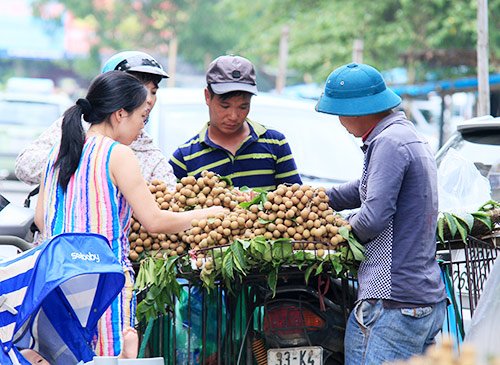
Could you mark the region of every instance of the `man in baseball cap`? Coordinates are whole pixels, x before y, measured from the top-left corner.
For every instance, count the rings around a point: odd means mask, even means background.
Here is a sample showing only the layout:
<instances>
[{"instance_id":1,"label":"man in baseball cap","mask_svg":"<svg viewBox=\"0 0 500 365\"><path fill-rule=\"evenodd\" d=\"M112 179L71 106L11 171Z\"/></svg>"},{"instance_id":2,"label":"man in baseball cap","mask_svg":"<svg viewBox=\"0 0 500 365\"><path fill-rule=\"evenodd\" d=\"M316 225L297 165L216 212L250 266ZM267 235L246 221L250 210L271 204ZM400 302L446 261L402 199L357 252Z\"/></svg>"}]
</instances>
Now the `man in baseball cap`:
<instances>
[{"instance_id":1,"label":"man in baseball cap","mask_svg":"<svg viewBox=\"0 0 500 365\"><path fill-rule=\"evenodd\" d=\"M231 178L234 186L244 186L271 189L282 183L302 183L284 135L247 118L250 108L252 96L257 94L256 75L254 65L246 58L234 55L224 55L213 60L208 67L206 74L207 86L204 91L210 119L199 133L182 145L174 152L170 162L178 179L188 175L200 176L201 172L206 169Z\"/></svg>"},{"instance_id":2,"label":"man in baseball cap","mask_svg":"<svg viewBox=\"0 0 500 365\"><path fill-rule=\"evenodd\" d=\"M210 63L206 75L207 86L209 85L214 93L219 95L234 91L244 91L256 95L257 91L255 71L253 64L245 58L238 56L231 56L220 56Z\"/></svg>"},{"instance_id":3,"label":"man in baseball cap","mask_svg":"<svg viewBox=\"0 0 500 365\"><path fill-rule=\"evenodd\" d=\"M324 92L317 104L316 111L339 116L340 123L353 135L362 138L365 157L364 167L360 179L331 188L328 192L330 204L336 211L360 208L348 217L353 232L365 247L365 259L361 262L358 272L359 285L357 303L348 320L345 337L345 365L380 364L408 358L413 355L423 353L441 329L446 311L446 294L438 265L435 258L437 217L438 211L436 163L428 145L417 133L413 125L402 111L393 111L401 102L401 98L388 88L380 72L370 65L353 63L335 69L327 79Z\"/></svg>"}]
</instances>

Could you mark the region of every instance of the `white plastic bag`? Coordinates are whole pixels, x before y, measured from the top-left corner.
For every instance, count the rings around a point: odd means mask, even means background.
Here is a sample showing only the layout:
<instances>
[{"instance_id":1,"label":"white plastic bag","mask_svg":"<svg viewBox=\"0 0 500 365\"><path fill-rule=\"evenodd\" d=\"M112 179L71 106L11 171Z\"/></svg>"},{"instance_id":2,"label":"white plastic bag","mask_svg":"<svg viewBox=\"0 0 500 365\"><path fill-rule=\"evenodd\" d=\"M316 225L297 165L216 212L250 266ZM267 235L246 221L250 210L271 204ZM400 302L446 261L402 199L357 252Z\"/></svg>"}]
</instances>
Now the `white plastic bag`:
<instances>
[{"instance_id":1,"label":"white plastic bag","mask_svg":"<svg viewBox=\"0 0 500 365\"><path fill-rule=\"evenodd\" d=\"M471 320L470 329L466 331L465 342L473 344L476 352L484 362L489 356L500 357L500 336L498 336L498 331L500 327L500 265L498 257L486 281L480 298Z\"/></svg>"},{"instance_id":2,"label":"white plastic bag","mask_svg":"<svg viewBox=\"0 0 500 365\"><path fill-rule=\"evenodd\" d=\"M440 212L451 212L455 213L466 212L470 213L478 210L478 208L491 199L491 188L489 180L481 174L474 164L474 163L464 158L454 149L450 148L440 165L438 171L438 186L439 208Z\"/></svg>"}]
</instances>

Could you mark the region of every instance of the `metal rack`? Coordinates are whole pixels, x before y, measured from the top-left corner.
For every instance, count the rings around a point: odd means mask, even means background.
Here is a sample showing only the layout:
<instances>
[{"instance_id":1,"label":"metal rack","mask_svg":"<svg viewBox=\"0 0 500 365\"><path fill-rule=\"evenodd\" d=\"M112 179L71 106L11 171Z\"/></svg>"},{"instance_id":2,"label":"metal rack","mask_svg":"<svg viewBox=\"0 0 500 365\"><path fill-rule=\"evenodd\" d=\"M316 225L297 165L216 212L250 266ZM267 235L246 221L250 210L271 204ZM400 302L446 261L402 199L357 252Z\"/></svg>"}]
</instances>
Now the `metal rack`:
<instances>
[{"instance_id":1,"label":"metal rack","mask_svg":"<svg viewBox=\"0 0 500 365\"><path fill-rule=\"evenodd\" d=\"M436 257L439 261L447 288L448 296L452 302L448 309L447 320L442 332L447 332L454 336L457 344L461 343L466 333L470 320L473 315L483 291L484 286L499 252L495 242L496 238L488 237L480 239L472 236L468 236L465 243L457 240L447 241L443 244L438 244L438 248Z\"/></svg>"}]
</instances>

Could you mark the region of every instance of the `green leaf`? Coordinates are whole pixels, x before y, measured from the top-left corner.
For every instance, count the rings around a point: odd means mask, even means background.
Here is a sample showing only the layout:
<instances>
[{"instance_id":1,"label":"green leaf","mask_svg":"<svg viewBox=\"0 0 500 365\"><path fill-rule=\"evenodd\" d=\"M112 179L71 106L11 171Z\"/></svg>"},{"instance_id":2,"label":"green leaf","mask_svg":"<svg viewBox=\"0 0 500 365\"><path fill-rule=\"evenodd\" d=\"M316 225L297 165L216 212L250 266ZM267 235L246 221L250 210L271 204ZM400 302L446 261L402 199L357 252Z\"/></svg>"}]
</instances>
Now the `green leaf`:
<instances>
[{"instance_id":1,"label":"green leaf","mask_svg":"<svg viewBox=\"0 0 500 365\"><path fill-rule=\"evenodd\" d=\"M306 284L309 282L309 278L311 274L316 267L316 264L313 264L308 267L305 272L304 277Z\"/></svg>"},{"instance_id":2,"label":"green leaf","mask_svg":"<svg viewBox=\"0 0 500 365\"><path fill-rule=\"evenodd\" d=\"M245 269L246 267L245 251L242 246L240 241L235 241L230 247L232 252L234 256L234 261L235 265L242 274L246 275Z\"/></svg>"},{"instance_id":3,"label":"green leaf","mask_svg":"<svg viewBox=\"0 0 500 365\"><path fill-rule=\"evenodd\" d=\"M291 258L293 251L293 246L289 239L282 239L274 241L271 245L272 249L272 257L275 259L279 260L283 260L289 258Z\"/></svg>"},{"instance_id":4,"label":"green leaf","mask_svg":"<svg viewBox=\"0 0 500 365\"><path fill-rule=\"evenodd\" d=\"M346 226L341 226L338 231L341 236L346 240L350 239L349 238L349 231Z\"/></svg>"},{"instance_id":5,"label":"green leaf","mask_svg":"<svg viewBox=\"0 0 500 365\"><path fill-rule=\"evenodd\" d=\"M479 211L488 211L500 207L500 203L494 200L489 200L489 201L482 205L478 210Z\"/></svg>"},{"instance_id":6,"label":"green leaf","mask_svg":"<svg viewBox=\"0 0 500 365\"><path fill-rule=\"evenodd\" d=\"M252 239L250 243L250 252L254 255L258 257L261 257L264 253L266 249L266 244L265 240L263 243L261 240Z\"/></svg>"},{"instance_id":7,"label":"green leaf","mask_svg":"<svg viewBox=\"0 0 500 365\"><path fill-rule=\"evenodd\" d=\"M247 202L243 202L239 203L239 206L243 208L247 209L251 206L255 204L259 204L260 202L260 197L258 196L252 199L252 200Z\"/></svg>"},{"instance_id":8,"label":"green leaf","mask_svg":"<svg viewBox=\"0 0 500 365\"><path fill-rule=\"evenodd\" d=\"M222 277L224 278L228 278L232 280L234 280L234 264L233 257L231 252L229 252L224 256L222 264Z\"/></svg>"},{"instance_id":9,"label":"green leaf","mask_svg":"<svg viewBox=\"0 0 500 365\"><path fill-rule=\"evenodd\" d=\"M321 262L318 266L316 270L316 275L318 275L322 273L323 271L323 266L324 262Z\"/></svg>"},{"instance_id":10,"label":"green leaf","mask_svg":"<svg viewBox=\"0 0 500 365\"><path fill-rule=\"evenodd\" d=\"M220 176L219 179L221 181L225 181L228 187L229 186L233 186L232 179L227 176Z\"/></svg>"},{"instance_id":11,"label":"green leaf","mask_svg":"<svg viewBox=\"0 0 500 365\"><path fill-rule=\"evenodd\" d=\"M438 220L437 225L437 232L439 240L443 243L444 243L444 217L440 217Z\"/></svg>"},{"instance_id":12,"label":"green leaf","mask_svg":"<svg viewBox=\"0 0 500 365\"><path fill-rule=\"evenodd\" d=\"M241 244L244 250L247 251L250 246L251 242L248 240L238 240Z\"/></svg>"},{"instance_id":13,"label":"green leaf","mask_svg":"<svg viewBox=\"0 0 500 365\"><path fill-rule=\"evenodd\" d=\"M365 250L365 247L360 244L351 234L348 239L349 248L353 255L355 260L359 261L363 261L365 258L364 254Z\"/></svg>"},{"instance_id":14,"label":"green leaf","mask_svg":"<svg viewBox=\"0 0 500 365\"><path fill-rule=\"evenodd\" d=\"M446 212L443 213L450 231L451 237L454 238L456 234L457 230L457 226L458 222L456 218L451 214Z\"/></svg>"},{"instance_id":15,"label":"green leaf","mask_svg":"<svg viewBox=\"0 0 500 365\"><path fill-rule=\"evenodd\" d=\"M278 277L278 268L272 268L268 274L267 279L268 285L274 295L272 295L274 299L274 297L276 293L276 288Z\"/></svg>"},{"instance_id":16,"label":"green leaf","mask_svg":"<svg viewBox=\"0 0 500 365\"><path fill-rule=\"evenodd\" d=\"M330 261L334 270L337 275L341 273L343 269L343 268L342 264L338 261L338 257L337 259L333 259Z\"/></svg>"},{"instance_id":17,"label":"green leaf","mask_svg":"<svg viewBox=\"0 0 500 365\"><path fill-rule=\"evenodd\" d=\"M466 243L467 243L466 238L467 240L467 230L465 224L457 221L457 228L459 232L463 242Z\"/></svg>"},{"instance_id":18,"label":"green leaf","mask_svg":"<svg viewBox=\"0 0 500 365\"><path fill-rule=\"evenodd\" d=\"M491 217L489 214L481 212L476 212L471 215L477 220L481 222L488 227L489 230L492 230L493 226L492 222Z\"/></svg>"},{"instance_id":19,"label":"green leaf","mask_svg":"<svg viewBox=\"0 0 500 365\"><path fill-rule=\"evenodd\" d=\"M459 214L454 214L455 217L460 220L466 224L468 228L468 232L471 232L472 228L473 228L474 218L472 214L466 213L461 213Z\"/></svg>"}]
</instances>

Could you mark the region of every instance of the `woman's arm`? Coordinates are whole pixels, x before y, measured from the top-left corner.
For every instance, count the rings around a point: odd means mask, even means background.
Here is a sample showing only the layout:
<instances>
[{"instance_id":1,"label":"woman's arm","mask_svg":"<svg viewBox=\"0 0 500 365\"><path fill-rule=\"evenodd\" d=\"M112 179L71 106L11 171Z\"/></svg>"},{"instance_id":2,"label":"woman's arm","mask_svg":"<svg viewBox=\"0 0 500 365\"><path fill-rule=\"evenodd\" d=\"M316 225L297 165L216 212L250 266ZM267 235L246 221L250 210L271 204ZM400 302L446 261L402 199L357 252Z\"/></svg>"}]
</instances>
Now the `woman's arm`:
<instances>
[{"instance_id":1,"label":"woman's arm","mask_svg":"<svg viewBox=\"0 0 500 365\"><path fill-rule=\"evenodd\" d=\"M42 177L40 184L37 202L37 204L35 209L35 213L34 222L38 229L39 229L41 237L43 237L44 229L44 180Z\"/></svg>"},{"instance_id":2,"label":"woman's arm","mask_svg":"<svg viewBox=\"0 0 500 365\"><path fill-rule=\"evenodd\" d=\"M213 207L205 209L198 209L185 212L173 212L162 210L157 206L154 198L147 187L147 183L142 176L137 158L129 147L122 145L117 145L113 150L111 154L109 167L112 179L120 191L131 206L135 216L140 223L151 233L177 233L185 230L191 227L191 221L194 219L200 219L227 211L224 207Z\"/></svg>"}]
</instances>

